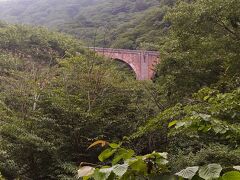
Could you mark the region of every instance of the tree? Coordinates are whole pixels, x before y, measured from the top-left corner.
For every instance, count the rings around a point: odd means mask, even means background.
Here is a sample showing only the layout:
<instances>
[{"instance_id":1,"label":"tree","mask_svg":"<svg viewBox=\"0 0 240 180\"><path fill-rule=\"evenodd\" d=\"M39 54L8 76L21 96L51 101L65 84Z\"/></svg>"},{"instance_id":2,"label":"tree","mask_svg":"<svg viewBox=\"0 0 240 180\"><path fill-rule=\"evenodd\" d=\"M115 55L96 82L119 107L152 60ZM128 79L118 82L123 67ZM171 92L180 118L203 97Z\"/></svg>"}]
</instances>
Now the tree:
<instances>
[{"instance_id":1,"label":"tree","mask_svg":"<svg viewBox=\"0 0 240 180\"><path fill-rule=\"evenodd\" d=\"M239 86L239 67L239 60L239 32L239 27L237 17L239 17L239 4L236 0L224 1L199 1L184 2L179 2L167 15L165 19L171 23L171 28L169 35L161 45L162 62L157 69L157 76L156 81L163 89L165 98L169 98L169 101L177 102L184 97L187 97L201 88L205 86L213 86L214 84L223 91L227 91L235 88ZM233 18L235 23L233 23Z\"/></svg>"}]
</instances>

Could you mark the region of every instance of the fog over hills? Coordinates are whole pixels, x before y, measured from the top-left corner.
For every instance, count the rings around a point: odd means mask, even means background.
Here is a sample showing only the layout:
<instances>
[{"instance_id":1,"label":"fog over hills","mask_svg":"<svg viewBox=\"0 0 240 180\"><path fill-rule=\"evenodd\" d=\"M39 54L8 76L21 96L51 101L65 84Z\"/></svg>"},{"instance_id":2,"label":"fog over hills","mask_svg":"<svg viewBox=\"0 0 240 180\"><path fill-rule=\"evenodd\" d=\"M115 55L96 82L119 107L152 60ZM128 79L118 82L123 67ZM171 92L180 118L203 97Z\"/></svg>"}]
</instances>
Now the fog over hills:
<instances>
[{"instance_id":1,"label":"fog over hills","mask_svg":"<svg viewBox=\"0 0 240 180\"><path fill-rule=\"evenodd\" d=\"M0 19L6 21L13 23L22 23L26 24L46 26L54 29L72 34L85 41L87 45L92 46L94 41L96 46L102 46L123 48L136 49L142 47L142 44L149 44L147 39L153 40L155 35L161 33L159 30L164 29L165 26L162 21L163 16L166 11L166 7L173 4L174 0L124 0L120 1L112 0L8 0L10 1L0 2ZM151 44L147 49L153 49Z\"/></svg>"},{"instance_id":2,"label":"fog over hills","mask_svg":"<svg viewBox=\"0 0 240 180\"><path fill-rule=\"evenodd\" d=\"M102 0L80 0L82 1L74 0L10 0L1 3L0 10L0 18L7 21L14 22L28 23L32 24L52 26L58 25L70 20L79 13L80 13L82 9L97 2Z\"/></svg>"}]
</instances>

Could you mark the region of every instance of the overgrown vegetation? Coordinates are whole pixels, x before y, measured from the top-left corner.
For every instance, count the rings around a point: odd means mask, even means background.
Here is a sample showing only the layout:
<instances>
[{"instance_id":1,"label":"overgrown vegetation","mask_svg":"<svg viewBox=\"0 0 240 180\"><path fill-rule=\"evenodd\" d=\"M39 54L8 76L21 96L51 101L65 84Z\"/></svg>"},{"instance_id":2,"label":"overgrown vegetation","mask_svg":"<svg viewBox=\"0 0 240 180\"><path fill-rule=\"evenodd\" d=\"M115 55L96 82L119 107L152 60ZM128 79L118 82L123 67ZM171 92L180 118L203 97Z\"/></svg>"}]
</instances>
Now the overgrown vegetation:
<instances>
[{"instance_id":1,"label":"overgrown vegetation","mask_svg":"<svg viewBox=\"0 0 240 180\"><path fill-rule=\"evenodd\" d=\"M26 2L21 0L15 0L12 2L6 2L0 6L0 18L12 22L25 23L30 24L47 26L60 31L72 34L84 41L87 46L113 47L133 49L140 48L151 50L159 50L152 43L157 42L161 35L165 33L169 26L169 24L163 22L163 18L168 8L174 4L175 0L124 0L119 1L113 0L53 0L49 1L35 0L31 0ZM14 8L11 4L14 3ZM156 40L155 37L159 37Z\"/></svg>"},{"instance_id":2,"label":"overgrown vegetation","mask_svg":"<svg viewBox=\"0 0 240 180\"><path fill-rule=\"evenodd\" d=\"M120 37L114 39L111 33L99 39L108 41L114 47L157 49L161 55L161 62L156 68L156 76L152 82L138 81L120 65L85 49L83 43L69 36L47 30L43 28L33 28L23 25L0 24L0 161L0 178L11 179L109 179L204 179L239 180L240 146L240 38L240 5L237 0L196 0L179 2L169 1L154 2L140 1L145 5L135 12L133 8L137 1L123 1L115 4L120 5L125 2L127 11L115 12L113 21L125 20L127 24L121 23L110 30ZM85 9L92 13L93 27L110 12L103 10L99 14L91 9L99 8L109 3L107 7L112 7L111 1L100 1L98 7L94 4ZM86 40L94 37L83 34L79 37ZM141 18L142 22L137 23L137 18Z\"/></svg>"}]
</instances>

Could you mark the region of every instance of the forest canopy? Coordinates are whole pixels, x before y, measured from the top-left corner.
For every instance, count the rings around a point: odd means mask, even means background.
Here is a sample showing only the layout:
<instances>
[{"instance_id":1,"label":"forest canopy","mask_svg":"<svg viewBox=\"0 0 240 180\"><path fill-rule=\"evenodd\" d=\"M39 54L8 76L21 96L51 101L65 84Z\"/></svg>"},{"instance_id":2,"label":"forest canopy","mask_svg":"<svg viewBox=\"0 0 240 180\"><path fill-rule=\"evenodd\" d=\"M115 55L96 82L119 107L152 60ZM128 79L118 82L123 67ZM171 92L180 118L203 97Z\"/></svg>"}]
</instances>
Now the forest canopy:
<instances>
[{"instance_id":1,"label":"forest canopy","mask_svg":"<svg viewBox=\"0 0 240 180\"><path fill-rule=\"evenodd\" d=\"M165 31L169 24L164 24L162 20L167 8L173 4L174 0L153 0L149 1L143 0L123 0L119 1L113 0L38 0L30 0L26 1L22 0L13 0L9 2L1 3L0 10L0 19L15 23L21 23L46 26L56 30L69 33L82 40L86 43L87 46L94 46L126 48L134 49L139 48L155 49L151 46L146 46L153 41L153 36L160 36ZM126 33L125 29L129 29ZM145 43L144 47L141 43Z\"/></svg>"},{"instance_id":2,"label":"forest canopy","mask_svg":"<svg viewBox=\"0 0 240 180\"><path fill-rule=\"evenodd\" d=\"M14 9L6 2L0 6L0 17L6 17L5 21L20 23L27 23L27 25L0 22L0 179L37 179L41 180L62 179L87 179L102 180L119 179L123 180L134 179L155 179L236 180L240 179L240 17L240 5L237 0L216 0L172 1L168 0L156 1L133 0L115 1L110 0L80 1L78 5L74 0L60 2L53 6L54 1L31 1L13 0L17 3ZM156 73L152 81L137 81L132 73L123 65L104 57L98 55L86 47L94 42L101 46L120 48L154 50L160 52L160 62L154 69ZM111 25L108 33L99 30L96 34L96 29L105 27L105 17ZM33 27L29 25L47 25L50 30L45 27ZM29 16L33 10L37 14ZM41 13L48 13L44 17Z\"/></svg>"}]
</instances>

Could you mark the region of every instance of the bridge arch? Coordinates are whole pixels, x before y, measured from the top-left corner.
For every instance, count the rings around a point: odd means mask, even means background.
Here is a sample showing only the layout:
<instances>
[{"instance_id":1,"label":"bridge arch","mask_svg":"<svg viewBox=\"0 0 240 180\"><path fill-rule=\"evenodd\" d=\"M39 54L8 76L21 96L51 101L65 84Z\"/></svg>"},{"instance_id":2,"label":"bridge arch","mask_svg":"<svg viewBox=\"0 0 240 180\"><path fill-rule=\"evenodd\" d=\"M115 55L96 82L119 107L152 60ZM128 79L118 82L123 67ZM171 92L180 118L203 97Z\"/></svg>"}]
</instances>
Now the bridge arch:
<instances>
[{"instance_id":1,"label":"bridge arch","mask_svg":"<svg viewBox=\"0 0 240 180\"><path fill-rule=\"evenodd\" d=\"M160 62L159 61L159 53L154 51L131 50L122 49L102 48L90 48L100 55L102 55L111 59L117 59L122 61L126 63L132 68L136 75L136 79L139 80L151 80L155 74L154 69L155 65Z\"/></svg>"},{"instance_id":2,"label":"bridge arch","mask_svg":"<svg viewBox=\"0 0 240 180\"><path fill-rule=\"evenodd\" d=\"M129 73L129 74L133 74L134 77L137 78L136 70L135 66L121 59L114 59L112 60L116 61L120 68L121 69L125 70L128 69Z\"/></svg>"}]
</instances>

